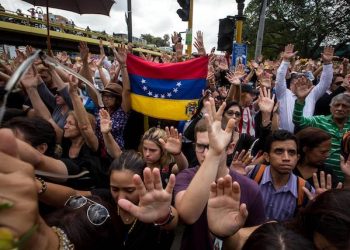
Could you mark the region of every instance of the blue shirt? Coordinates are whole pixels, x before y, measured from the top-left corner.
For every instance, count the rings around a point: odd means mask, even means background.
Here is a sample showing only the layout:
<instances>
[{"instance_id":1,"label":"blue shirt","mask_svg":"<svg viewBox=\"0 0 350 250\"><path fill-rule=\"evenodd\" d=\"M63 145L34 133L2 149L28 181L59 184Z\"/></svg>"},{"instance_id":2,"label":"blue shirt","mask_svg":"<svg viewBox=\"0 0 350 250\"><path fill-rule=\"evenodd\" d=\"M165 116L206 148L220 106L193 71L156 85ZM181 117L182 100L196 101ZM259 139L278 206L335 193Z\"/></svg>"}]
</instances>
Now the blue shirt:
<instances>
[{"instance_id":1,"label":"blue shirt","mask_svg":"<svg viewBox=\"0 0 350 250\"><path fill-rule=\"evenodd\" d=\"M271 177L270 166L267 166L263 174L261 181L259 185L261 190L262 195L265 209L265 213L268 220L273 220L282 221L287 220L293 218L297 207L297 196L298 198L297 181L298 181L297 176L291 173L287 184L283 186L276 190L273 184L273 181Z\"/></svg>"}]
</instances>

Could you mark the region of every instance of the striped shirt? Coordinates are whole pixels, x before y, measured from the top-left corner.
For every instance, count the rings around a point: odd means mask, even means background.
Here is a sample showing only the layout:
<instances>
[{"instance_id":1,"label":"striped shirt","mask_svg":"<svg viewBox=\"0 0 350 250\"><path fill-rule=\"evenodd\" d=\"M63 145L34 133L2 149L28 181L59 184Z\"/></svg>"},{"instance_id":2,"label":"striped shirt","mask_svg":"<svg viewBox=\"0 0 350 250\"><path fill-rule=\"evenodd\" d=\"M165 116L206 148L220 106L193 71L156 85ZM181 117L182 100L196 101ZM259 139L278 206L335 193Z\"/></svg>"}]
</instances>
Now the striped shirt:
<instances>
[{"instance_id":1,"label":"striped shirt","mask_svg":"<svg viewBox=\"0 0 350 250\"><path fill-rule=\"evenodd\" d=\"M291 174L287 184L281 187L277 190L275 189L271 175L270 166L267 166L263 174L260 184L259 184L263 199L265 210L265 214L268 220L273 220L282 221L293 218L296 211L298 194L297 185L298 180L297 176L292 173Z\"/></svg>"},{"instance_id":2,"label":"striped shirt","mask_svg":"<svg viewBox=\"0 0 350 250\"><path fill-rule=\"evenodd\" d=\"M293 115L293 122L297 125L304 127L316 127L321 129L325 131L330 134L332 138L330 154L328 158L325 163L332 168L333 172L339 179L339 181L344 181L344 174L341 170L340 165L340 161L341 141L344 133L350 131L350 117L344 125L343 129L341 130L337 127L336 123L332 120L332 115L324 116L324 115L309 117L307 118L302 115L304 104L305 103L301 104L296 101L295 103L295 107Z\"/></svg>"}]
</instances>

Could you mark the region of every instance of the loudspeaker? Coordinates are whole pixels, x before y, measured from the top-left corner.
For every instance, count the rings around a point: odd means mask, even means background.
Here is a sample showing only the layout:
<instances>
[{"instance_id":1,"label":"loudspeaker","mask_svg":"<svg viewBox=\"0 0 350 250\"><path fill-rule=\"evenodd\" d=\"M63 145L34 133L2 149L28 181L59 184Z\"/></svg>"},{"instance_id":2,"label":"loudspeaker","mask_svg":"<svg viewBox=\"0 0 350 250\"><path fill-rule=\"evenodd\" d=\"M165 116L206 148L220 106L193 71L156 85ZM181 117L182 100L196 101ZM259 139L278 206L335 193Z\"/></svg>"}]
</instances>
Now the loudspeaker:
<instances>
[{"instance_id":1,"label":"loudspeaker","mask_svg":"<svg viewBox=\"0 0 350 250\"><path fill-rule=\"evenodd\" d=\"M218 43L217 50L221 51L225 51L229 50L230 51L232 50L234 34L235 32L235 20L232 18L226 18L222 19L219 19L219 26Z\"/></svg>"}]
</instances>

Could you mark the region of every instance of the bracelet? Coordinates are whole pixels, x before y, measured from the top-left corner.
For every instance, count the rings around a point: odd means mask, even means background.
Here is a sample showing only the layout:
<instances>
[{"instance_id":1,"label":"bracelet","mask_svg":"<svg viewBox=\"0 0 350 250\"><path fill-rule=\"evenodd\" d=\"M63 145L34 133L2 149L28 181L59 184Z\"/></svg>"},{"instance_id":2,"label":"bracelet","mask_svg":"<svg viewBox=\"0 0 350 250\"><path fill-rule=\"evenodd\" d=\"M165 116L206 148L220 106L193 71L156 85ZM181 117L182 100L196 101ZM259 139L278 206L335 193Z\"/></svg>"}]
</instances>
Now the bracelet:
<instances>
[{"instance_id":1,"label":"bracelet","mask_svg":"<svg viewBox=\"0 0 350 250\"><path fill-rule=\"evenodd\" d=\"M126 66L128 65L124 64L120 66L122 70L123 69L128 67Z\"/></svg>"},{"instance_id":2,"label":"bracelet","mask_svg":"<svg viewBox=\"0 0 350 250\"><path fill-rule=\"evenodd\" d=\"M74 250L74 244L71 243L66 234L62 229L54 226L51 226L52 230L56 233L59 239L59 250Z\"/></svg>"},{"instance_id":3,"label":"bracelet","mask_svg":"<svg viewBox=\"0 0 350 250\"><path fill-rule=\"evenodd\" d=\"M175 216L174 216L170 205L169 207L169 213L167 218L164 222L158 223L154 222L154 225L157 226L164 226L170 224L172 220L173 220Z\"/></svg>"},{"instance_id":4,"label":"bracelet","mask_svg":"<svg viewBox=\"0 0 350 250\"><path fill-rule=\"evenodd\" d=\"M174 153L171 155L175 156L178 156L182 153L181 149L179 153Z\"/></svg>"},{"instance_id":5,"label":"bracelet","mask_svg":"<svg viewBox=\"0 0 350 250\"><path fill-rule=\"evenodd\" d=\"M41 184L42 186L40 190L38 191L38 195L41 195L46 192L47 188L47 184L46 183L43 179L39 177L35 177Z\"/></svg>"}]
</instances>

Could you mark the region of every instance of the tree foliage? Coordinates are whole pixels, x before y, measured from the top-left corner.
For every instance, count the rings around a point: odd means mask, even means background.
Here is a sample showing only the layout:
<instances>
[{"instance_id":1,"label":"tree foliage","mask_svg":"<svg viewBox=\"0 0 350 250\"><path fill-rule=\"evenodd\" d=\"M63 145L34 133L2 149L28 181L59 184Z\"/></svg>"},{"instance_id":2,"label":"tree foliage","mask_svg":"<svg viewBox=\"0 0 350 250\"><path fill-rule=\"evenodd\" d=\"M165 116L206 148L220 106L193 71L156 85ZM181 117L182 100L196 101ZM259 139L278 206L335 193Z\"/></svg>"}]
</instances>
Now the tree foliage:
<instances>
[{"instance_id":1,"label":"tree foliage","mask_svg":"<svg viewBox=\"0 0 350 250\"><path fill-rule=\"evenodd\" d=\"M263 44L263 54L268 57L276 57L285 45L289 43L293 43L301 56L306 57L318 57L322 46L327 45L335 46L336 49L350 42L350 5L349 0L269 0L266 13L265 28ZM251 44L250 56L253 52L256 41L256 36L259 24L259 18L262 2L262 0L252 0L248 5L245 11L246 20L245 25L245 37Z\"/></svg>"},{"instance_id":2,"label":"tree foliage","mask_svg":"<svg viewBox=\"0 0 350 250\"><path fill-rule=\"evenodd\" d=\"M141 34L141 38L147 41L148 44L154 44L158 47L170 46L169 45L169 39L170 39L169 35L166 34L162 37L164 38L159 37L155 37L150 34Z\"/></svg>"}]
</instances>

